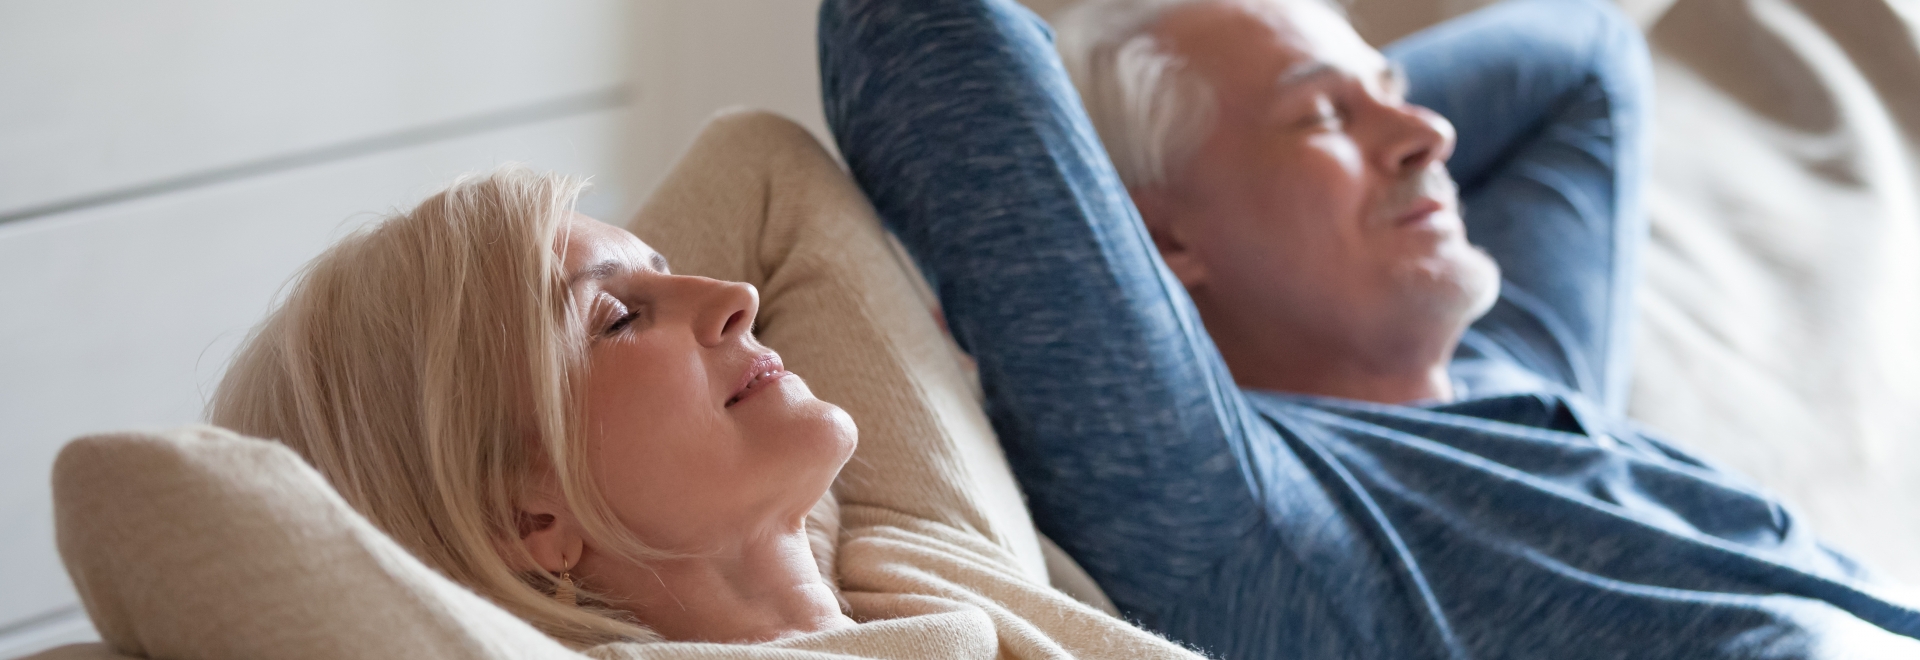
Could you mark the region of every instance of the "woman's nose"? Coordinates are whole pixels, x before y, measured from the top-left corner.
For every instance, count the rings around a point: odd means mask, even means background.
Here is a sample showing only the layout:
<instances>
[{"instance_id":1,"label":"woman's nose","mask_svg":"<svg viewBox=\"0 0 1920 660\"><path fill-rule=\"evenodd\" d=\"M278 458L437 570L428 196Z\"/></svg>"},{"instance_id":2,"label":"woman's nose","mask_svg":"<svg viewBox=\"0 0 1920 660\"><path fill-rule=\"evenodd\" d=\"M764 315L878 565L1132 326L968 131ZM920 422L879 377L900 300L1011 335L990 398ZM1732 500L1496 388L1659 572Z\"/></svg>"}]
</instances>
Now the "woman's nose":
<instances>
[{"instance_id":1,"label":"woman's nose","mask_svg":"<svg viewBox=\"0 0 1920 660\"><path fill-rule=\"evenodd\" d=\"M750 284L702 278L695 278L700 280L701 300L694 322L694 331L699 342L703 345L713 347L736 339L741 335L751 331L758 311L759 299L757 289Z\"/></svg>"}]
</instances>

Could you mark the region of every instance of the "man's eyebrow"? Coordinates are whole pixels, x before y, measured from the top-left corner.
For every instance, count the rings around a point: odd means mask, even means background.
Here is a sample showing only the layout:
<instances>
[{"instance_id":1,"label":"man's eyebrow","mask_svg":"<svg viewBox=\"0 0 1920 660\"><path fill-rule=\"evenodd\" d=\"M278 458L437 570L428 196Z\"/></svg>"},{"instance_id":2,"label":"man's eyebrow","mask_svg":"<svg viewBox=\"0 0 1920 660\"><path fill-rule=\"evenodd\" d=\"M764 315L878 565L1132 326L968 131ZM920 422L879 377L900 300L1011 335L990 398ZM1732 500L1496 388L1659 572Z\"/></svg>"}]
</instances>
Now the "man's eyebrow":
<instances>
[{"instance_id":1,"label":"man's eyebrow","mask_svg":"<svg viewBox=\"0 0 1920 660\"><path fill-rule=\"evenodd\" d=\"M1403 66L1396 62L1391 62L1381 74L1381 81L1382 89L1395 94L1405 96L1410 90L1410 81Z\"/></svg>"},{"instance_id":2,"label":"man's eyebrow","mask_svg":"<svg viewBox=\"0 0 1920 660\"><path fill-rule=\"evenodd\" d=\"M648 262L654 270L659 273L666 274L671 272L667 260L661 253L653 252Z\"/></svg>"},{"instance_id":3,"label":"man's eyebrow","mask_svg":"<svg viewBox=\"0 0 1920 660\"><path fill-rule=\"evenodd\" d=\"M1289 68L1278 77L1275 82L1276 91L1285 91L1290 88L1323 77L1338 75L1339 71L1330 63L1320 60L1315 60L1299 63Z\"/></svg>"}]
</instances>

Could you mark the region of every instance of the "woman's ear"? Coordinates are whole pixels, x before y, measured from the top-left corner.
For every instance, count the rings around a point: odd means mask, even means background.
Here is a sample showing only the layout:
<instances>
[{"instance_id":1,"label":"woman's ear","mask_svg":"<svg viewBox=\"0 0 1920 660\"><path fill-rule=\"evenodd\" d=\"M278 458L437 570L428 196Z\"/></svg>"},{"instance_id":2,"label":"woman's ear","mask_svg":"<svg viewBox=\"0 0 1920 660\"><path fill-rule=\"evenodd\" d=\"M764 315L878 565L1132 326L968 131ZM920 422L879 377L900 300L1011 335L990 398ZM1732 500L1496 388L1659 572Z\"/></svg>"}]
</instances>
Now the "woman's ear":
<instances>
[{"instance_id":1,"label":"woman's ear","mask_svg":"<svg viewBox=\"0 0 1920 660\"><path fill-rule=\"evenodd\" d=\"M520 540L541 570L557 575L578 566L584 550L584 537L576 520L557 496L543 493L530 498L516 514Z\"/></svg>"}]
</instances>

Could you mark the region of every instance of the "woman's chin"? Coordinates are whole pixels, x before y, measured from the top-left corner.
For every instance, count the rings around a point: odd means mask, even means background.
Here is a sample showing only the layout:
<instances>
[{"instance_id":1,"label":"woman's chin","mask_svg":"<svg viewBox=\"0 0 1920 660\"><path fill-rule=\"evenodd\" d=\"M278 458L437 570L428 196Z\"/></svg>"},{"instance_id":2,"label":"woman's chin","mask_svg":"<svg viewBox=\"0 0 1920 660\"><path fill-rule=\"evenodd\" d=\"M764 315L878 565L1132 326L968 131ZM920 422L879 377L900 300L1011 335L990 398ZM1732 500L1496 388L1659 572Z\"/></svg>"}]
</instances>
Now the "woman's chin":
<instances>
[{"instance_id":1,"label":"woman's chin","mask_svg":"<svg viewBox=\"0 0 1920 660\"><path fill-rule=\"evenodd\" d=\"M803 450L807 453L833 458L835 470L849 458L857 441L857 430L852 417L839 407L815 397L802 379L794 375L786 375L756 394L734 405L735 414L741 416L754 426L766 425L754 435L776 442L780 446L768 448L777 451Z\"/></svg>"},{"instance_id":2,"label":"woman's chin","mask_svg":"<svg viewBox=\"0 0 1920 660\"><path fill-rule=\"evenodd\" d=\"M839 406L814 398L800 405L808 409L807 436L811 444L818 444L823 457L831 461L836 475L840 466L850 458L856 447L858 434L857 427L852 417Z\"/></svg>"}]
</instances>

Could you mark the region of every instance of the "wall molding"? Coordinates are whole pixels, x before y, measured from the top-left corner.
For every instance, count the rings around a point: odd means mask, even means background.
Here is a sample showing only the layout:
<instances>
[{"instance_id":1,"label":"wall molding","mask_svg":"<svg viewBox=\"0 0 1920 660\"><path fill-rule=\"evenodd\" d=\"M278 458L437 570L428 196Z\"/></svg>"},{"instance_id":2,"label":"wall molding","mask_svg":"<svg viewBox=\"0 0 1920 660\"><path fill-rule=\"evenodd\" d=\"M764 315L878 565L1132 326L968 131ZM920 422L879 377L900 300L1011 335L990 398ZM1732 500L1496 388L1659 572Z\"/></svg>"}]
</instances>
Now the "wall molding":
<instances>
[{"instance_id":1,"label":"wall molding","mask_svg":"<svg viewBox=\"0 0 1920 660\"><path fill-rule=\"evenodd\" d=\"M99 637L81 605L76 602L52 610L0 625L0 659L21 657L66 644L97 641Z\"/></svg>"},{"instance_id":2,"label":"wall molding","mask_svg":"<svg viewBox=\"0 0 1920 660\"><path fill-rule=\"evenodd\" d=\"M507 108L385 133L324 146L186 174L154 181L22 208L0 210L1 225L178 192L191 189L463 137L515 126L569 117L627 106L632 95L627 85L617 85L592 91L555 97Z\"/></svg>"}]
</instances>

